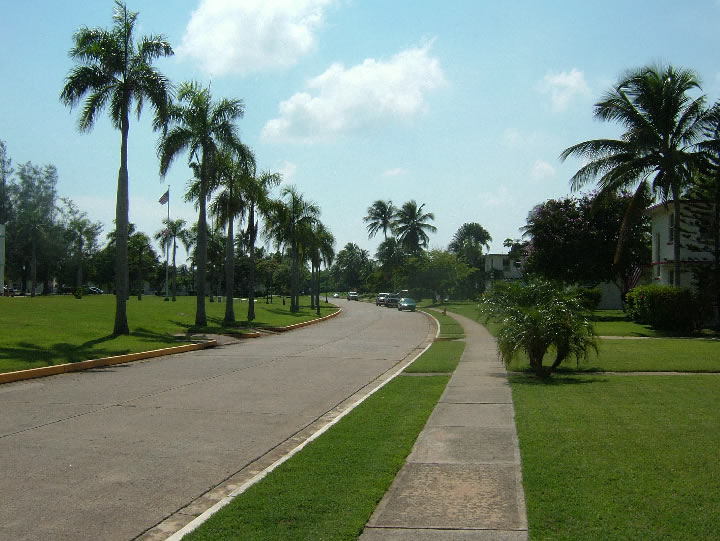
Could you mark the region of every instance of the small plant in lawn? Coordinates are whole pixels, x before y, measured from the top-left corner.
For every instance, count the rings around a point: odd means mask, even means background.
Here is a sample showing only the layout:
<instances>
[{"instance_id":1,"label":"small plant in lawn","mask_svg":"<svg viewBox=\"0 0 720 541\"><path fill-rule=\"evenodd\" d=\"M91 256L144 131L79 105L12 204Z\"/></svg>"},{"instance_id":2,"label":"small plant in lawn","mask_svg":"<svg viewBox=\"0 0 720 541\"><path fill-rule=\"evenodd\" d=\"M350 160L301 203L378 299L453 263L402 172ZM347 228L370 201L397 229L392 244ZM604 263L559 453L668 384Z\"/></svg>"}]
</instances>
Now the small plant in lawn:
<instances>
[{"instance_id":1,"label":"small plant in lawn","mask_svg":"<svg viewBox=\"0 0 720 541\"><path fill-rule=\"evenodd\" d=\"M519 351L523 351L528 355L531 367L538 377L548 377L563 361L572 356L579 360L585 358L589 349L597 349L591 317L592 313L584 302L582 294L576 287L566 287L541 279L534 278L524 282L496 282L493 287L485 296L479 307L486 320L492 320L500 326L496 335L499 351L504 363L508 365ZM555 360L548 366L543 366L543 359L552 346L556 352Z\"/></svg>"}]
</instances>

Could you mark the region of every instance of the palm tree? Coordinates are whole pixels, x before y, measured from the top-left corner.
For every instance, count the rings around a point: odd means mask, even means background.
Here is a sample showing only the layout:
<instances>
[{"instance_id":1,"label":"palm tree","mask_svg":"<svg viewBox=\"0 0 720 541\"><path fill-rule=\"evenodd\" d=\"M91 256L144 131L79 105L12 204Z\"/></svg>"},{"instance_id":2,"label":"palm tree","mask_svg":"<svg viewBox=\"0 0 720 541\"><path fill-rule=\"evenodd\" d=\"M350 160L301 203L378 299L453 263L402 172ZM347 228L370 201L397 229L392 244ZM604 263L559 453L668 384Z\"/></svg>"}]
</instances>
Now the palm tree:
<instances>
[{"instance_id":1,"label":"palm tree","mask_svg":"<svg viewBox=\"0 0 720 541\"><path fill-rule=\"evenodd\" d=\"M424 203L418 207L414 199L403 205L397 212L394 227L398 240L404 249L413 254L419 253L421 249L426 248L429 242L429 238L426 232L436 232L437 228L426 222L429 220L434 220L434 213L424 213Z\"/></svg>"},{"instance_id":2,"label":"palm tree","mask_svg":"<svg viewBox=\"0 0 720 541\"><path fill-rule=\"evenodd\" d=\"M696 147L703 139L710 115L705 106L705 95L692 98L688 93L700 89L699 79L692 70L658 66L641 68L628 72L594 107L594 116L600 120L619 122L625 129L621 139L599 139L582 142L563 151L559 158L563 161L572 155L588 161L571 179L571 188L575 191L596 180L600 190L616 192L635 188L638 202L647 184L666 201L672 197L676 224L674 239L674 285L680 285L680 252L681 224L680 201L683 188L690 182L694 170L698 169L704 156ZM622 225L616 258L617 260L632 217L642 210L631 204Z\"/></svg>"},{"instance_id":3,"label":"palm tree","mask_svg":"<svg viewBox=\"0 0 720 541\"><path fill-rule=\"evenodd\" d=\"M177 278L176 255L178 239L189 249L189 232L185 227L187 222L183 219L169 220L166 218L162 220L165 228L157 232L154 236L156 241L160 241L163 251L168 250L172 245L172 301L176 303Z\"/></svg>"},{"instance_id":4,"label":"palm tree","mask_svg":"<svg viewBox=\"0 0 720 541\"><path fill-rule=\"evenodd\" d=\"M279 173L262 172L258 177L254 172L246 178L242 189L247 207L247 227L246 234L250 263L248 277L248 287L249 291L247 320L252 322L255 318L254 304L255 284L255 244L257 239L258 225L256 214L264 217L268 216L271 207L270 190L281 182L282 178Z\"/></svg>"},{"instance_id":5,"label":"palm tree","mask_svg":"<svg viewBox=\"0 0 720 541\"><path fill-rule=\"evenodd\" d=\"M169 105L166 116L156 122L156 127L164 127L165 131L158 144L158 154L160 158L160 173L164 176L175 158L184 151L188 150L188 163L193 163L199 183L197 198L199 210L197 244L197 304L195 324L199 326L206 326L207 322L205 307L205 285L207 266L207 232L206 209L207 199L213 188L217 170L216 158L219 147L236 148L239 144L235 121L244 115L244 107L241 99L222 99L214 103L209 88L201 88L196 82L185 82L178 89L178 103Z\"/></svg>"},{"instance_id":6,"label":"palm tree","mask_svg":"<svg viewBox=\"0 0 720 541\"><path fill-rule=\"evenodd\" d=\"M462 260L473 267L478 268L482 267L482 246L489 250L489 242L493 241L489 233L478 223L464 223L458 230L453 237L448 247L449 251L454 253Z\"/></svg>"},{"instance_id":7,"label":"palm tree","mask_svg":"<svg viewBox=\"0 0 720 541\"><path fill-rule=\"evenodd\" d=\"M90 221L86 212L80 211L76 205L70 199L62 198L66 206L67 223L66 227L71 241L75 248L75 253L77 267L76 274L76 288L80 288L83 283L83 261L86 250L86 245L90 246L90 250L94 249L94 245L102 229L102 224L98 222L94 223Z\"/></svg>"},{"instance_id":8,"label":"palm tree","mask_svg":"<svg viewBox=\"0 0 720 541\"><path fill-rule=\"evenodd\" d=\"M217 218L219 226L227 226L225 265L226 308L223 324L229 326L235 324L234 304L233 300L234 294L234 222L236 217L242 213L246 205L242 191L243 184L247 182L247 178L254 174L255 166L255 159L250 149L244 145L240 145L235 149L222 151L218 156L218 186L223 189L216 197L211 206L211 212Z\"/></svg>"},{"instance_id":9,"label":"palm tree","mask_svg":"<svg viewBox=\"0 0 720 541\"><path fill-rule=\"evenodd\" d=\"M320 315L320 283L319 276L321 264L324 262L326 267L330 265L334 256L334 250L335 238L323 223L317 220L309 228L306 244L306 248L311 264L311 272L313 287L311 294L311 308L316 307L317 311L317 315Z\"/></svg>"},{"instance_id":10,"label":"palm tree","mask_svg":"<svg viewBox=\"0 0 720 541\"><path fill-rule=\"evenodd\" d=\"M385 239L387 239L387 232L392 230L395 219L397 210L391 201L376 200L367 210L367 215L362 219L367 224L368 238L373 238L382 229Z\"/></svg>"},{"instance_id":11,"label":"palm tree","mask_svg":"<svg viewBox=\"0 0 720 541\"><path fill-rule=\"evenodd\" d=\"M291 262L291 282L290 287L291 304L290 313L296 313L299 309L298 289L299 275L299 267L303 229L316 221L320 213L319 208L315 203L306 201L293 185L284 188L281 194L281 200L275 202L265 221L265 230L268 238L274 240L278 246L285 246L290 248Z\"/></svg>"},{"instance_id":12,"label":"palm tree","mask_svg":"<svg viewBox=\"0 0 720 541\"><path fill-rule=\"evenodd\" d=\"M75 44L68 55L80 64L70 71L60 96L61 101L67 106L74 107L87 95L78 125L81 132L90 131L103 107L108 106L111 119L115 127L121 131L120 166L118 176L116 210L116 231L118 235L116 242L116 308L113 334L129 334L126 309L129 280L128 269L128 156L127 152L130 111L134 101L138 118L141 113L145 100L149 101L156 112L162 114L167 105L170 85L167 79L151 66L154 59L174 54L172 48L162 35L143 36L135 45L133 33L138 13L129 11L123 2L116 0L113 16L114 23L111 30L82 27L73 36Z\"/></svg>"}]
</instances>

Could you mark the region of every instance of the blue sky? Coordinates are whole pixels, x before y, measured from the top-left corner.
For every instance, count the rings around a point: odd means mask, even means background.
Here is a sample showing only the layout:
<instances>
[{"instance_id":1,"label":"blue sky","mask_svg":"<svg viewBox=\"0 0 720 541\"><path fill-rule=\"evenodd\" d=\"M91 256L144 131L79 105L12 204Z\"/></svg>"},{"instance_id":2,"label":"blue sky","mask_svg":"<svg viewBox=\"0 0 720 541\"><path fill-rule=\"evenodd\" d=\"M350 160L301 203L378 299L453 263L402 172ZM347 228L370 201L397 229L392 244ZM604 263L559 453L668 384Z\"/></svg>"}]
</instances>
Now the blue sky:
<instances>
[{"instance_id":1,"label":"blue sky","mask_svg":"<svg viewBox=\"0 0 720 541\"><path fill-rule=\"evenodd\" d=\"M322 220L336 235L338 251L350 241L374 253L381 238L369 240L362 218L375 199L389 199L399 205L412 198L435 214L436 234L431 235L431 247L444 248L464 222L479 222L493 235L492 252L501 252L504 238L518 238L528 212L539 202L569 194L568 180L580 163L557 161L561 150L585 139L620 135L619 127L594 121L591 107L626 69L659 62L696 69L710 102L720 98L720 3L714 0L678 1L652 0L589 2L561 1L281 0L133 0L127 6L139 14L137 34L164 33L177 55L156 64L174 83L191 80L210 85L215 97L243 98L247 110L239 125L241 137L255 152L260 169L279 172L322 209ZM67 55L74 31L81 26L110 27L113 3L109 0L91 2L36 0L28 2L4 2L0 24L0 140L5 141L14 165L28 161L58 166L60 195L70 198L109 231L114 215L120 136L104 115L89 134L76 131L78 111L65 108L57 99L72 63ZM196 220L194 208L180 200L191 173L182 157L161 183L149 109L139 121L133 117L130 130L130 220L149 235L160 229L167 209L156 202L170 184L172 216Z\"/></svg>"}]
</instances>

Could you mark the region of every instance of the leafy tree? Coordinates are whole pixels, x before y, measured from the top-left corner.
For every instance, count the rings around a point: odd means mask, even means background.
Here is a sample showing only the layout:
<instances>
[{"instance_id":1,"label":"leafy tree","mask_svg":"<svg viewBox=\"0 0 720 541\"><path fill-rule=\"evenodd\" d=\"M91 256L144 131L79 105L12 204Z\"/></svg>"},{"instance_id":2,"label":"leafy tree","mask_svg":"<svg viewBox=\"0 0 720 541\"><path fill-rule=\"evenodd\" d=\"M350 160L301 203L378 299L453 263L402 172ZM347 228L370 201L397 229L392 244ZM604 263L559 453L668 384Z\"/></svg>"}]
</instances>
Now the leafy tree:
<instances>
[{"instance_id":1,"label":"leafy tree","mask_svg":"<svg viewBox=\"0 0 720 541\"><path fill-rule=\"evenodd\" d=\"M579 288L562 286L537 278L524 282L496 282L483 298L479 306L486 318L500 324L497 339L500 354L507 367L520 350L528 355L531 368L538 377L548 377L565 360L573 356L579 361L585 358L589 349L597 350L590 310L585 307ZM551 365L544 365L543 361L551 346L557 354Z\"/></svg>"},{"instance_id":2,"label":"leafy tree","mask_svg":"<svg viewBox=\"0 0 720 541\"><path fill-rule=\"evenodd\" d=\"M673 199L676 219L676 229L679 239L682 229L680 203L683 188L690 182L693 172L701 166L705 155L696 147L705 137L711 115L705 106L706 96L691 97L690 93L700 89L700 82L694 71L670 66L648 66L630 71L595 104L594 115L601 120L621 123L625 129L621 139L601 139L585 141L562 151L561 160L574 156L588 161L571 179L571 187L576 190L595 180L603 193L635 189L639 195L646 191L645 183L651 181L652 192L659 192L664 200ZM628 208L618 248L619 253L626 236L626 231L632 221L642 210L640 202ZM680 282L680 242L674 242L674 282L677 287Z\"/></svg>"},{"instance_id":3,"label":"leafy tree","mask_svg":"<svg viewBox=\"0 0 720 541\"><path fill-rule=\"evenodd\" d=\"M238 148L239 142L235 121L244 115L244 107L241 99L224 99L214 102L209 88L202 88L194 82L180 84L177 96L178 102L170 105L167 109L167 115L156 122L157 127L163 127L165 131L158 144L158 154L160 158L160 173L164 176L175 158L184 151L188 151L188 163L193 164L198 184L197 201L199 210L197 236L197 302L195 326L207 326L205 306L205 292L207 268L207 233L206 204L217 177L217 154L220 148Z\"/></svg>"},{"instance_id":4,"label":"leafy tree","mask_svg":"<svg viewBox=\"0 0 720 541\"><path fill-rule=\"evenodd\" d=\"M10 210L10 201L8 188L14 171L12 167L12 160L7 154L7 148L5 142L0 140L0 224L5 224L8 222Z\"/></svg>"},{"instance_id":5,"label":"leafy tree","mask_svg":"<svg viewBox=\"0 0 720 541\"><path fill-rule=\"evenodd\" d=\"M103 226L100 222L91 222L86 212L82 211L69 199L63 198L64 207L63 212L66 217L66 222L65 226L73 250L75 254L76 276L75 282L76 288L81 288L84 282L83 277L83 268L87 259L90 258L97 249L97 240L102 230Z\"/></svg>"},{"instance_id":6,"label":"leafy tree","mask_svg":"<svg viewBox=\"0 0 720 541\"><path fill-rule=\"evenodd\" d=\"M283 246L290 248L291 265L290 280L291 314L299 311L299 303L298 292L300 276L300 257L304 233L318 220L320 212L319 208L315 203L306 201L293 185L282 189L281 199L274 203L265 221L265 231L269 239L274 241L278 247Z\"/></svg>"},{"instance_id":7,"label":"leafy tree","mask_svg":"<svg viewBox=\"0 0 720 541\"><path fill-rule=\"evenodd\" d=\"M128 244L129 260L129 267L132 274L133 270L136 277L137 287L137 299L141 301L144 288L144 277L154 275L156 267L159 265L158 261L158 257L151 245L149 236L142 232L135 232L129 236Z\"/></svg>"},{"instance_id":8,"label":"leafy tree","mask_svg":"<svg viewBox=\"0 0 720 541\"><path fill-rule=\"evenodd\" d=\"M472 274L472 269L455 254L441 250L432 250L427 253L423 261L420 277L422 288L432 291L443 299L450 295L454 295L457 290L467 279Z\"/></svg>"},{"instance_id":9,"label":"leafy tree","mask_svg":"<svg viewBox=\"0 0 720 541\"><path fill-rule=\"evenodd\" d=\"M86 132L92 128L100 112L107 106L114 126L121 131L120 167L118 175L116 213L116 230L120 235L116 242L116 306L114 334L129 334L126 307L126 297L128 293L128 244L127 231L129 206L128 199L128 153L129 114L134 101L138 118L147 99L158 114L166 109L170 85L166 78L151 65L156 58L173 55L173 49L162 35L143 36L136 45L133 34L138 14L129 11L123 2L116 0L113 16L113 26L111 30L83 27L74 34L74 46L68 55L79 64L68 73L60 98L65 105L72 107L77 105L87 96L78 124L80 131Z\"/></svg>"},{"instance_id":10,"label":"leafy tree","mask_svg":"<svg viewBox=\"0 0 720 541\"><path fill-rule=\"evenodd\" d=\"M634 284L632 279L639 267L650 259L650 227L648 218L643 216L626 227L626 240L620 258L616 258L616 248L620 233L620 224L634 200L644 205L649 201L649 193L642 198L642 193L617 195L610 192L593 195L587 195L548 201L535 207L528 217L527 225L523 229L530 238L530 245L526 268L528 272L539 274L548 279L593 286L604 281L615 281L621 289L622 297Z\"/></svg>"},{"instance_id":11,"label":"leafy tree","mask_svg":"<svg viewBox=\"0 0 720 541\"><path fill-rule=\"evenodd\" d=\"M183 219L173 219L163 219L164 229L157 232L154 236L156 241L160 241L163 251L169 250L172 245L172 301L176 303L177 287L177 272L176 261L177 241L179 240L189 248L189 232L185 227L187 222Z\"/></svg>"},{"instance_id":12,"label":"leafy tree","mask_svg":"<svg viewBox=\"0 0 720 541\"><path fill-rule=\"evenodd\" d=\"M336 283L340 289L362 289L368 276L372 271L372 267L367 250L361 249L356 243L347 243L343 249L339 251L334 262L331 272Z\"/></svg>"},{"instance_id":13,"label":"leafy tree","mask_svg":"<svg viewBox=\"0 0 720 541\"><path fill-rule=\"evenodd\" d=\"M464 223L458 230L453 237L448 247L449 251L456 254L462 260L474 267L478 268L482 267L482 246L489 250L489 244L492 240L490 234L478 223Z\"/></svg>"},{"instance_id":14,"label":"leafy tree","mask_svg":"<svg viewBox=\"0 0 720 541\"><path fill-rule=\"evenodd\" d=\"M394 227L398 240L405 250L412 254L416 254L428 246L429 240L427 232L436 232L438 229L427 221L434 220L434 214L429 212L424 212L424 204L418 206L414 199L405 203L397 212Z\"/></svg>"},{"instance_id":15,"label":"leafy tree","mask_svg":"<svg viewBox=\"0 0 720 541\"><path fill-rule=\"evenodd\" d=\"M362 220L367 224L368 238L373 238L381 229L386 241L388 237L387 232L393 230L397 210L391 201L376 200L367 210L367 215Z\"/></svg>"}]
</instances>

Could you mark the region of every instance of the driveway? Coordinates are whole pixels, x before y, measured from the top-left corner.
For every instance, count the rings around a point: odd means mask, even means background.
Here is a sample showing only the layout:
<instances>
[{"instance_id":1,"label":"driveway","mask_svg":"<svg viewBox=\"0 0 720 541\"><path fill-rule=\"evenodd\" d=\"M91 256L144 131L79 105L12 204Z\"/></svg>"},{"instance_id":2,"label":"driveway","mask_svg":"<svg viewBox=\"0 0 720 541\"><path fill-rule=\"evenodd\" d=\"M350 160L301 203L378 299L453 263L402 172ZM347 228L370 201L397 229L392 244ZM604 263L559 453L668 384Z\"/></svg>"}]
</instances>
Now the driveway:
<instances>
[{"instance_id":1,"label":"driveway","mask_svg":"<svg viewBox=\"0 0 720 541\"><path fill-rule=\"evenodd\" d=\"M369 304L339 300L343 313L332 320L291 332L206 350L0 386L0 487L0 539L105 540L146 538L161 522L283 444L417 350L435 330L428 318L420 313L402 313Z\"/></svg>"}]
</instances>

